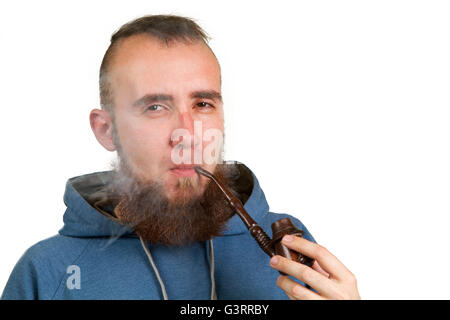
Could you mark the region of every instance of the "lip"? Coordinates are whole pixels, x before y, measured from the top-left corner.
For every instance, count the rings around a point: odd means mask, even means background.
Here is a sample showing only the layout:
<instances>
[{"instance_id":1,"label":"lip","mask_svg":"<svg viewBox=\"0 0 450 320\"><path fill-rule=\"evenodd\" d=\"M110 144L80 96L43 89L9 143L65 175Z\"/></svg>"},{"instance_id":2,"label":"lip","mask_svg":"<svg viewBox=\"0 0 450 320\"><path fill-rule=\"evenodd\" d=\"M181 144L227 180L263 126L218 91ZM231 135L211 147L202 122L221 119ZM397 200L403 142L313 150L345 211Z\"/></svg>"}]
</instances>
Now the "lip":
<instances>
[{"instance_id":1,"label":"lip","mask_svg":"<svg viewBox=\"0 0 450 320\"><path fill-rule=\"evenodd\" d=\"M192 165L179 165L170 169L170 173L179 177L191 177L197 175L197 174L194 168L196 166Z\"/></svg>"}]
</instances>

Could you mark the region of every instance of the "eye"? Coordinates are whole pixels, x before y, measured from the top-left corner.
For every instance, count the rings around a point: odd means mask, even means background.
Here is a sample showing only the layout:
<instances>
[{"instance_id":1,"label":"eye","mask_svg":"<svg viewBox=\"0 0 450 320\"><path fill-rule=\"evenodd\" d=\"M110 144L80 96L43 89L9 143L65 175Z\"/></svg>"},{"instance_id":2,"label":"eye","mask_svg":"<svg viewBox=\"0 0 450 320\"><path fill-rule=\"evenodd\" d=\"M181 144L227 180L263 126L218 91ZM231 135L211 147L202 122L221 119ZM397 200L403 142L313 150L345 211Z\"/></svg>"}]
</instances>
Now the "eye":
<instances>
[{"instance_id":1,"label":"eye","mask_svg":"<svg viewBox=\"0 0 450 320\"><path fill-rule=\"evenodd\" d=\"M153 105L152 105L145 108L145 111L155 112L163 110L163 106L159 105L155 105L157 104Z\"/></svg>"},{"instance_id":2,"label":"eye","mask_svg":"<svg viewBox=\"0 0 450 320\"><path fill-rule=\"evenodd\" d=\"M211 104L206 102L200 102L195 105L201 109L205 109L206 112L206 109L212 109L216 108Z\"/></svg>"}]
</instances>

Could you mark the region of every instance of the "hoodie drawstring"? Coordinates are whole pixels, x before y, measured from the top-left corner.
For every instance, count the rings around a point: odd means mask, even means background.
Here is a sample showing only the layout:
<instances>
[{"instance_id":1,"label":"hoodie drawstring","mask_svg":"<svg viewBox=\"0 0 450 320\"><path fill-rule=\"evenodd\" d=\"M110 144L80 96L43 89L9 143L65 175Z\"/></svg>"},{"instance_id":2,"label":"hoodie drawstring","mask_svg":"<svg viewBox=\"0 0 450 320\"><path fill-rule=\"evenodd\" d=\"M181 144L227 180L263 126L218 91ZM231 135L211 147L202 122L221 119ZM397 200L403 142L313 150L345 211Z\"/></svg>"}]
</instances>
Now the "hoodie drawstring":
<instances>
[{"instance_id":1,"label":"hoodie drawstring","mask_svg":"<svg viewBox=\"0 0 450 320\"><path fill-rule=\"evenodd\" d=\"M214 269L215 271L214 262L214 252L213 243L212 239L209 240L210 248L209 257L210 265L210 269L211 289L211 300L217 300L217 297L215 288L215 284Z\"/></svg>"},{"instance_id":2,"label":"hoodie drawstring","mask_svg":"<svg viewBox=\"0 0 450 320\"><path fill-rule=\"evenodd\" d=\"M164 283L163 282L161 277L155 264L149 249L148 248L142 237L139 237L140 239L141 244L155 273L157 278L160 285L164 300L168 300L168 298ZM209 255L210 267L211 289L211 300L217 300L217 297L215 289L214 266L214 252L213 243L212 239L209 240L210 248Z\"/></svg>"},{"instance_id":3,"label":"hoodie drawstring","mask_svg":"<svg viewBox=\"0 0 450 320\"><path fill-rule=\"evenodd\" d=\"M168 300L168 299L164 284L159 274L158 269L157 269L150 252L141 236L140 238L139 236L141 244L149 260L156 275L160 285L162 292L164 300Z\"/></svg>"}]
</instances>

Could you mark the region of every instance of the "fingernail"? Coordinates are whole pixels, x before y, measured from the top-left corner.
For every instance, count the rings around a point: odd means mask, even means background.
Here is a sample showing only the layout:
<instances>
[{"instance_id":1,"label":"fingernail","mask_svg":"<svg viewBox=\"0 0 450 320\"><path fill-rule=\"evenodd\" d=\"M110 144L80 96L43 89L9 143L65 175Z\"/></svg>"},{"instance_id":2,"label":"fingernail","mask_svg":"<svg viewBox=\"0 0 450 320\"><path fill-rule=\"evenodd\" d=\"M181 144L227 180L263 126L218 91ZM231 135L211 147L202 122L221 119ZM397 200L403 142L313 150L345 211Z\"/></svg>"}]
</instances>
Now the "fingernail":
<instances>
[{"instance_id":1,"label":"fingernail","mask_svg":"<svg viewBox=\"0 0 450 320\"><path fill-rule=\"evenodd\" d=\"M294 236L289 235L285 235L283 238L283 242L292 242L294 238L292 237Z\"/></svg>"},{"instance_id":2,"label":"fingernail","mask_svg":"<svg viewBox=\"0 0 450 320\"><path fill-rule=\"evenodd\" d=\"M275 257L272 257L270 261L272 265L277 265L279 261L279 258L277 256L273 256Z\"/></svg>"}]
</instances>

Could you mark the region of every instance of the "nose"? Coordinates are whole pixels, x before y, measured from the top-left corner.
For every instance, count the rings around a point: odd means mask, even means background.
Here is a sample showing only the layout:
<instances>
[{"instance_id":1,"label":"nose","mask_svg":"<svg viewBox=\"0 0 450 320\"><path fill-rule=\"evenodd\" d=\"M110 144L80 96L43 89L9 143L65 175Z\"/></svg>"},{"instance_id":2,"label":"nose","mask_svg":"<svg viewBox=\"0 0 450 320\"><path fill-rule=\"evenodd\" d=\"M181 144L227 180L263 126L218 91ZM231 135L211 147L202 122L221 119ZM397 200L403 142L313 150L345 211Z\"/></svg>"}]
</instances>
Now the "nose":
<instances>
[{"instance_id":1,"label":"nose","mask_svg":"<svg viewBox=\"0 0 450 320\"><path fill-rule=\"evenodd\" d=\"M178 120L174 128L173 132L180 129L183 129L184 133L182 137L174 140L170 142L172 147L185 148L190 148L194 149L201 141L201 137L200 137L202 129L201 124L196 121L194 123L194 119L191 114L187 111L178 114ZM184 134L188 134L191 139L185 139Z\"/></svg>"},{"instance_id":2,"label":"nose","mask_svg":"<svg viewBox=\"0 0 450 320\"><path fill-rule=\"evenodd\" d=\"M179 115L179 128L182 128L188 130L188 131L191 135L192 138L194 134L194 120L192 116L189 112L184 112Z\"/></svg>"}]
</instances>

